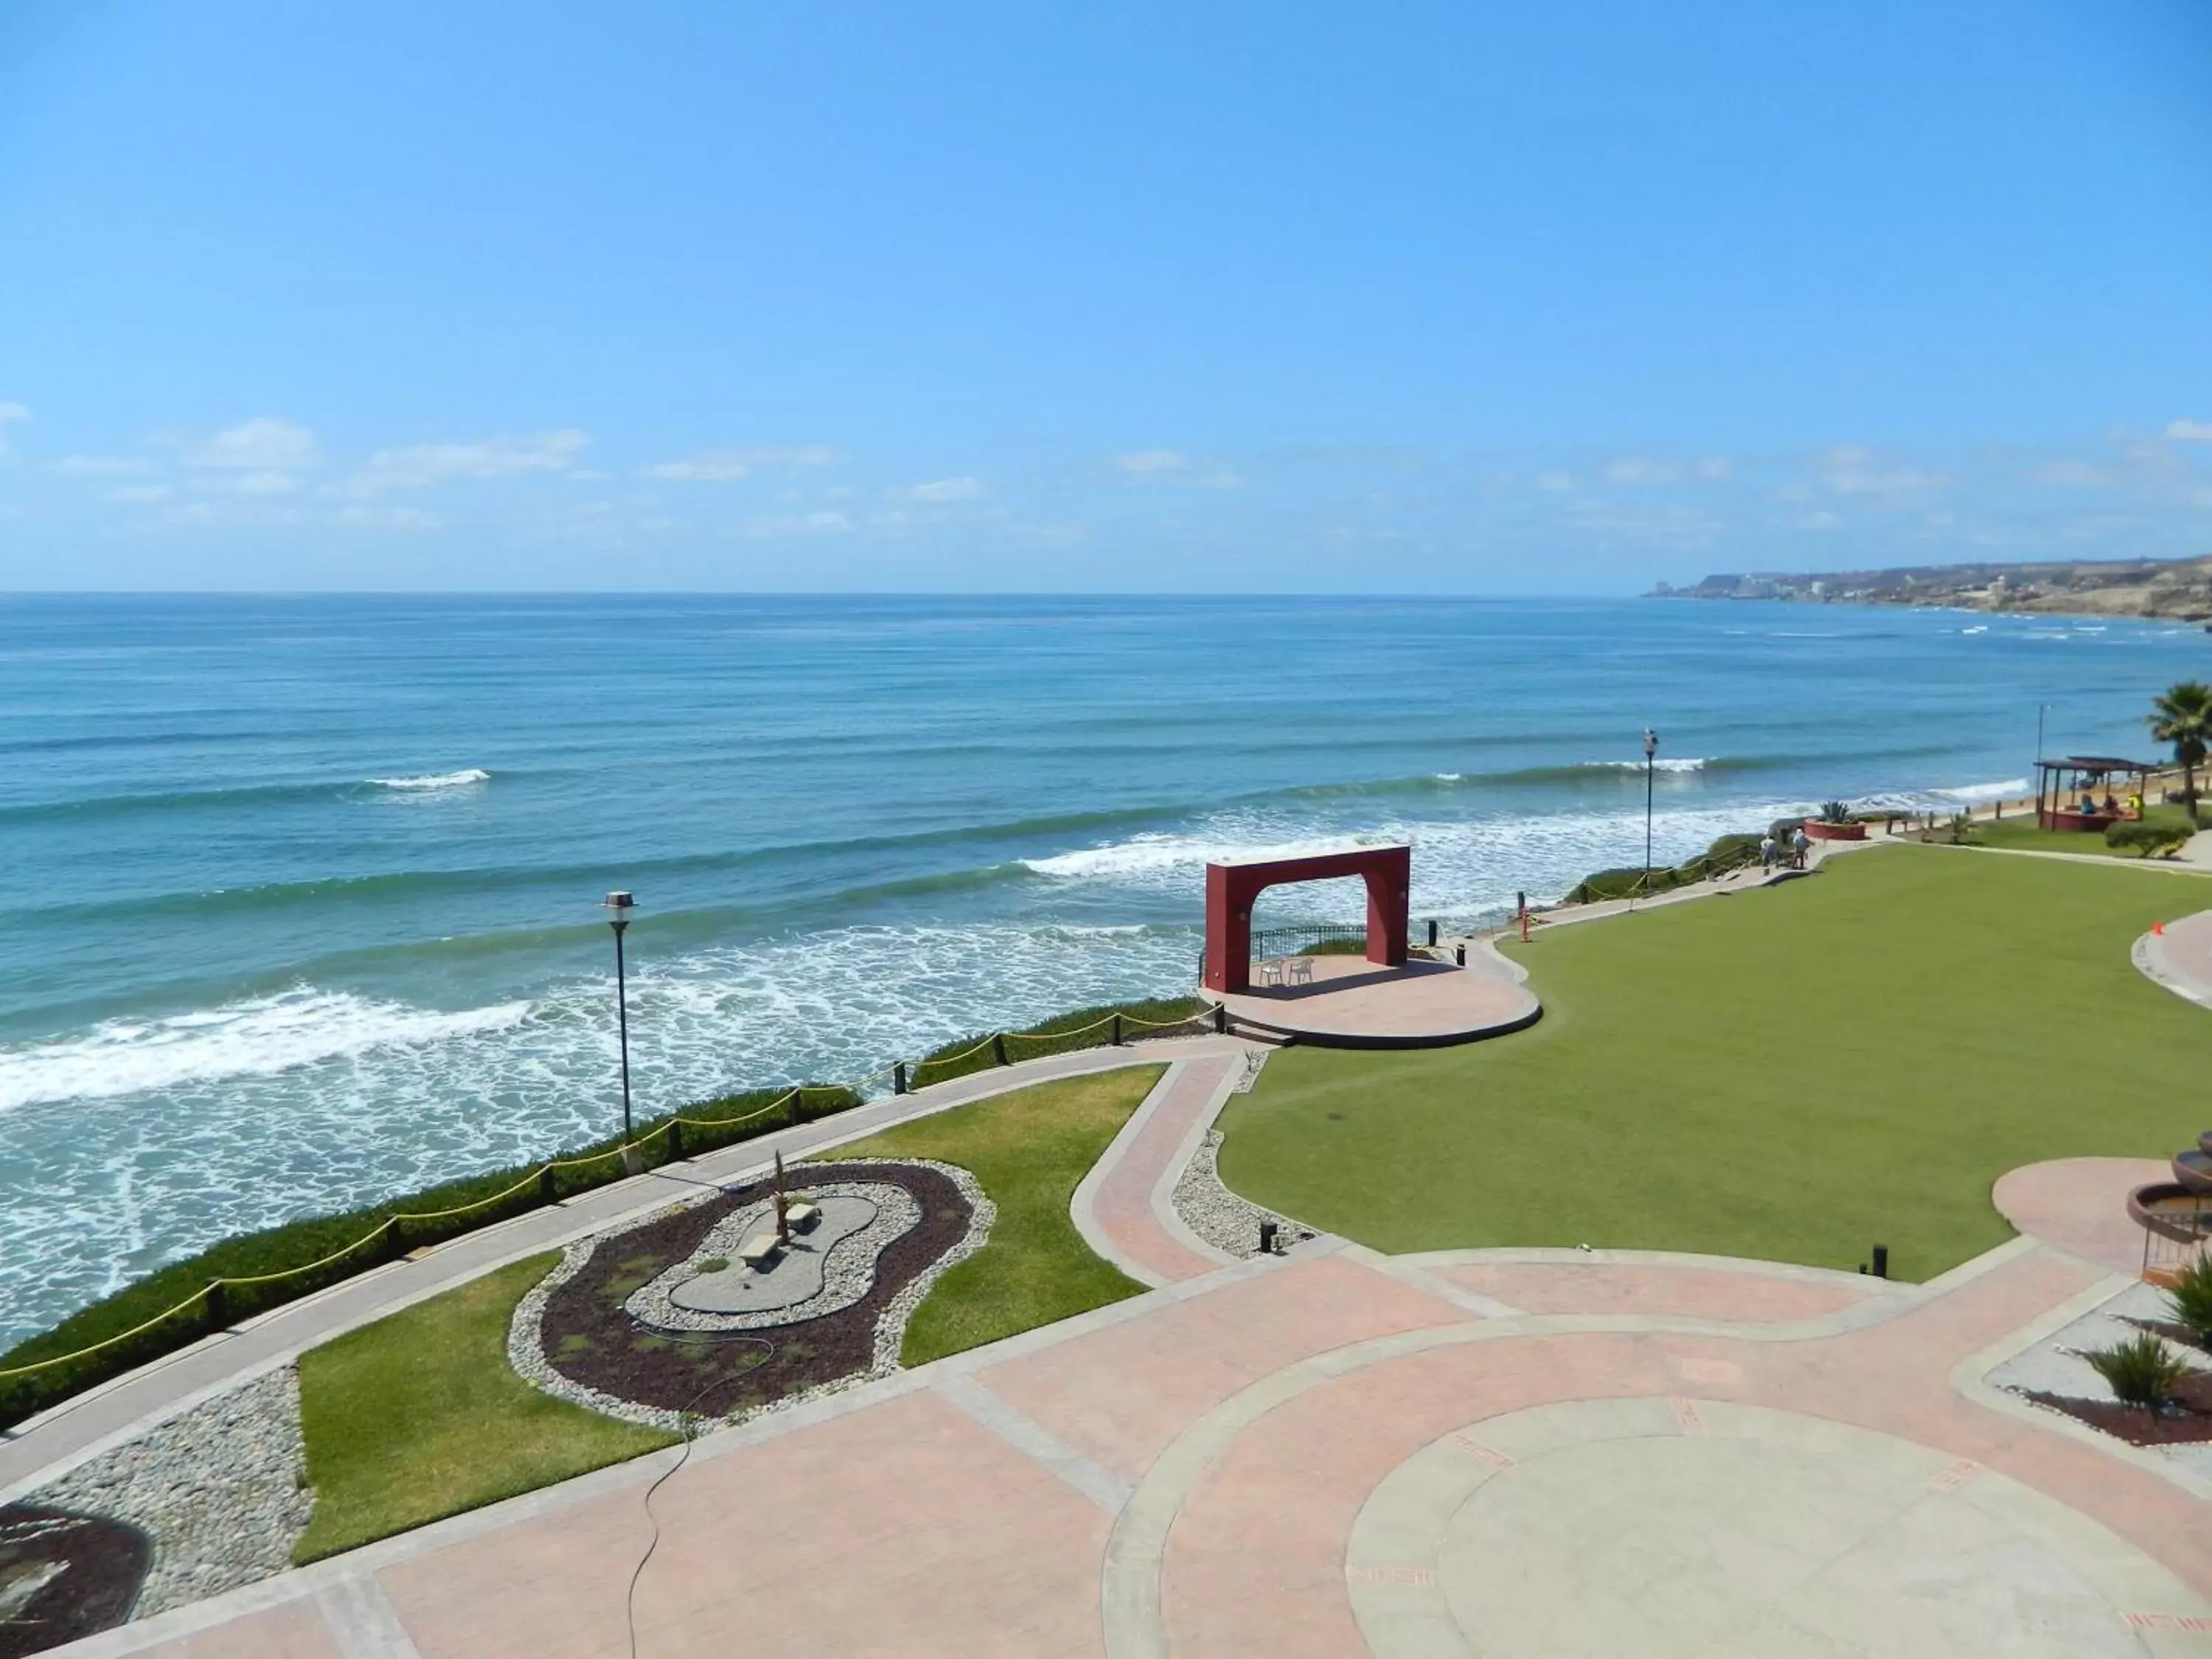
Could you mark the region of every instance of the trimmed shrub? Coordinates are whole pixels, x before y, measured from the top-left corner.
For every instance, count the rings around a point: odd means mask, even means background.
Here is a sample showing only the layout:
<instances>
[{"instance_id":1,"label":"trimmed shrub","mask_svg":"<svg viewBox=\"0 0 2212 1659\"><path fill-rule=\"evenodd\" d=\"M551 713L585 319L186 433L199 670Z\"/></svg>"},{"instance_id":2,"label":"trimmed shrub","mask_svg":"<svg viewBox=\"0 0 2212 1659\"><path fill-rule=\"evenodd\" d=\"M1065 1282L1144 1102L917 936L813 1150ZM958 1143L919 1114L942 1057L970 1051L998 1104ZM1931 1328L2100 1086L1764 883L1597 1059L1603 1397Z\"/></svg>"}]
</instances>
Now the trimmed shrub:
<instances>
[{"instance_id":1,"label":"trimmed shrub","mask_svg":"<svg viewBox=\"0 0 2212 1659\"><path fill-rule=\"evenodd\" d=\"M2196 1374L2196 1369L2172 1351L2157 1337L2147 1332L2084 1356L2122 1404L2149 1411L2164 1403L2181 1383Z\"/></svg>"},{"instance_id":2,"label":"trimmed shrub","mask_svg":"<svg viewBox=\"0 0 2212 1659\"><path fill-rule=\"evenodd\" d=\"M2199 1256L2179 1273L2167 1297L2169 1312L2174 1322L2188 1332L2192 1340L2201 1347L2212 1347L2212 1257Z\"/></svg>"},{"instance_id":3,"label":"trimmed shrub","mask_svg":"<svg viewBox=\"0 0 2212 1659\"><path fill-rule=\"evenodd\" d=\"M2170 857L2185 845L2195 831L2185 823L2159 821L2117 823L2108 827L2103 835L2106 846L2119 850L2133 849L2138 857L2148 857L2154 853L2162 857Z\"/></svg>"},{"instance_id":4,"label":"trimmed shrub","mask_svg":"<svg viewBox=\"0 0 2212 1659\"><path fill-rule=\"evenodd\" d=\"M1195 996L1103 1005L1062 1014L1022 1030L995 1034L1002 1040L995 1044L989 1035L965 1037L939 1047L910 1069L909 1086L916 1089L996 1067L1002 1049L1008 1063L1109 1043L1112 1036L1111 1017L1119 1012L1128 1023L1123 1033L1125 1040L1162 1035L1161 1026L1171 1033L1205 1029L1211 1006Z\"/></svg>"}]
</instances>

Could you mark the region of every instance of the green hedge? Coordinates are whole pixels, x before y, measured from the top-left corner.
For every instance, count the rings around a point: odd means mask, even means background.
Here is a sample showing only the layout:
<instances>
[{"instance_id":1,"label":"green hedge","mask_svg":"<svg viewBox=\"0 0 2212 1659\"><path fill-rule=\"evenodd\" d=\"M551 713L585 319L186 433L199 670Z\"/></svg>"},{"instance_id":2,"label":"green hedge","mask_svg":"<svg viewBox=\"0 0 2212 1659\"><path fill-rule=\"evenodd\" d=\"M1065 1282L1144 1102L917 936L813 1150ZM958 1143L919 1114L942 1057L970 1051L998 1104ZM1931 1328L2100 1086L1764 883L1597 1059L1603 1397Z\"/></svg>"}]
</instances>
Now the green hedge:
<instances>
[{"instance_id":1,"label":"green hedge","mask_svg":"<svg viewBox=\"0 0 2212 1659\"><path fill-rule=\"evenodd\" d=\"M1212 1006L1194 996L1103 1005L1066 1013L1022 1030L990 1035L967 1037L941 1046L911 1068L909 1087L919 1088L994 1068L1001 1063L1012 1063L1050 1054L1108 1044L1111 1039L1110 1017L1118 1013L1129 1020L1152 1022L1142 1026L1133 1023L1124 1030L1125 1041L1164 1035L1158 1026L1171 1027L1170 1033L1206 1029ZM1109 1022L1095 1030L1086 1028Z\"/></svg>"},{"instance_id":2,"label":"green hedge","mask_svg":"<svg viewBox=\"0 0 2212 1659\"><path fill-rule=\"evenodd\" d=\"M1601 870L1583 879L1567 894L1569 902L1584 903L1629 897L1632 894L1658 893L1711 878L1758 860L1761 836L1759 833L1723 835L1701 854L1676 866L1655 866L1647 873L1640 866ZM1786 848L1789 836L1802 820L1792 819L1778 821L1770 830L1779 846Z\"/></svg>"},{"instance_id":3,"label":"green hedge","mask_svg":"<svg viewBox=\"0 0 2212 1659\"><path fill-rule=\"evenodd\" d=\"M462 1178L353 1211L306 1218L231 1237L139 1279L0 1355L0 1371L76 1352L132 1330L183 1303L190 1305L125 1340L82 1359L0 1381L0 1429L199 1339L209 1330L311 1294L409 1250L444 1241L623 1176L619 1135L562 1154L559 1161L573 1164L530 1182L536 1163ZM680 1115L681 1152L686 1157L851 1109L861 1097L841 1085L752 1091L685 1107L639 1125L641 1152L648 1167L670 1160L669 1126ZM212 1280L292 1274L270 1285L225 1285L216 1310L192 1301ZM521 1189L481 1211L430 1220L394 1221L395 1217L461 1208L486 1200L520 1183ZM787 1095L793 1098L777 1109L753 1116Z\"/></svg>"}]
</instances>

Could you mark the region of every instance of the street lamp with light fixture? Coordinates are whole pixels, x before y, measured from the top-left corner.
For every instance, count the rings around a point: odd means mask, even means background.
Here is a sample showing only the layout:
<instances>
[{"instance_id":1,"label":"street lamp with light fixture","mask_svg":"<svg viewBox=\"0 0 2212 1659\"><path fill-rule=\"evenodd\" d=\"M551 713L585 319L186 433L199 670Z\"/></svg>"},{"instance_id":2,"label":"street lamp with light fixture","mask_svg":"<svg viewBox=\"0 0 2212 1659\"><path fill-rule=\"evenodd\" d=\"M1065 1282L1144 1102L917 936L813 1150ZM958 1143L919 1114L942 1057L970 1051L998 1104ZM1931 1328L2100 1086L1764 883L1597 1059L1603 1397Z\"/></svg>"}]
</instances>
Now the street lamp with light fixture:
<instances>
[{"instance_id":1,"label":"street lamp with light fixture","mask_svg":"<svg viewBox=\"0 0 2212 1659\"><path fill-rule=\"evenodd\" d=\"M1648 891L1652 864L1653 785L1656 757L1659 741L1655 729L1646 728L1642 740L1646 766L1647 796L1646 809L1646 841L1643 885Z\"/></svg>"},{"instance_id":2,"label":"street lamp with light fixture","mask_svg":"<svg viewBox=\"0 0 2212 1659\"><path fill-rule=\"evenodd\" d=\"M636 902L632 893L626 890L609 892L603 902L614 938L617 975L617 1006L623 1121L623 1159L626 1171L635 1175L641 1167L641 1161L632 1144L633 1133L630 1081L627 1038L626 982L623 937Z\"/></svg>"}]
</instances>

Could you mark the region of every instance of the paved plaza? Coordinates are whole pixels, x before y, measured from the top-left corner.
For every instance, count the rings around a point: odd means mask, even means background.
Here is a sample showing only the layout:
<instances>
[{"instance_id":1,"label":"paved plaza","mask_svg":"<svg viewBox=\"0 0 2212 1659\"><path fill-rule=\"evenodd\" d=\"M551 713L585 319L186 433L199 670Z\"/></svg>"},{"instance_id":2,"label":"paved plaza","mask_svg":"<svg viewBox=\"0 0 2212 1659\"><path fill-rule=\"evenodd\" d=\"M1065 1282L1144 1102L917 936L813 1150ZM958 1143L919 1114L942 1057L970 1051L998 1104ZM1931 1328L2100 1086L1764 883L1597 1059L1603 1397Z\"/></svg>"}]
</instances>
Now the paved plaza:
<instances>
[{"instance_id":1,"label":"paved plaza","mask_svg":"<svg viewBox=\"0 0 2212 1659\"><path fill-rule=\"evenodd\" d=\"M2106 1158L2041 1166L2008 1178L1997 1197L2032 1232L1923 1287L1778 1264L1614 1252L1481 1250L1393 1258L1325 1238L1286 1258L1219 1264L1174 1236L1149 1199L1230 1080L1230 1056L1202 1054L1173 1070L1115 1150L1128 1176L1086 1182L1087 1221L1160 1286L1143 1297L709 1437L646 1504L676 1451L611 1468L81 1644L70 1653L200 1659L615 1659L629 1652L629 1584L658 1524L659 1541L634 1599L638 1653L659 1659L792 1644L853 1656L1356 1656L2212 1654L2212 1493L2184 1471L1984 1386L1984 1373L2129 1281L2107 1215L2152 1165Z\"/></svg>"}]
</instances>

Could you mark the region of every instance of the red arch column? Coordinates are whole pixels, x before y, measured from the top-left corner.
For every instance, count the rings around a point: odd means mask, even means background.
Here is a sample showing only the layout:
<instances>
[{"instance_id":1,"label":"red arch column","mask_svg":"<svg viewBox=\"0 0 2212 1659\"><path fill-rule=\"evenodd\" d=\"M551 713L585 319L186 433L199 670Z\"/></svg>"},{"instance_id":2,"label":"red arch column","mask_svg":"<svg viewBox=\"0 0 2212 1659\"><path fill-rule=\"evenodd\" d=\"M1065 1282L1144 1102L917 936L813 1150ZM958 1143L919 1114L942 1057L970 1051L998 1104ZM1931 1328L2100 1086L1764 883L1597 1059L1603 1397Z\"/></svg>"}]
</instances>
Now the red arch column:
<instances>
[{"instance_id":1,"label":"red arch column","mask_svg":"<svg viewBox=\"0 0 2212 1659\"><path fill-rule=\"evenodd\" d=\"M1271 886L1358 875L1364 879L1368 895L1367 959L1383 966L1401 966L1407 962L1409 927L1410 846L1396 845L1286 860L1208 864L1206 873L1206 933L1204 986L1220 994L1235 994L1249 989L1251 911L1259 895Z\"/></svg>"}]
</instances>

